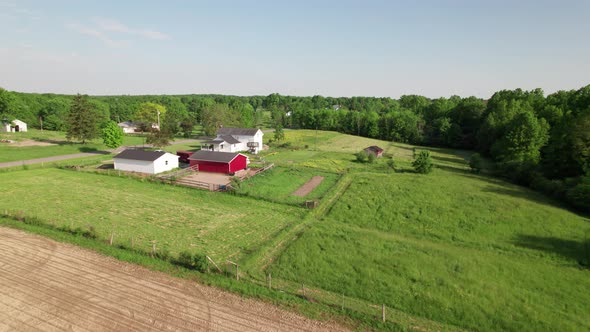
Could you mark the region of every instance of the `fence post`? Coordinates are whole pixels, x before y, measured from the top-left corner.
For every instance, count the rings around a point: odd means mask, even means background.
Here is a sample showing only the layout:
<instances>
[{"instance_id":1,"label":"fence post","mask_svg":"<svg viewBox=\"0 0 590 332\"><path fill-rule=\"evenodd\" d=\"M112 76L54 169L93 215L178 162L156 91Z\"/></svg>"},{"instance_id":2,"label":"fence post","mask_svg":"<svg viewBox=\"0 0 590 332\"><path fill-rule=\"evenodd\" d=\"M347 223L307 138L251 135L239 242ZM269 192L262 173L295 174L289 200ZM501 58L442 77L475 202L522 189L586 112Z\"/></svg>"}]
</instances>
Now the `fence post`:
<instances>
[{"instance_id":1,"label":"fence post","mask_svg":"<svg viewBox=\"0 0 590 332\"><path fill-rule=\"evenodd\" d=\"M109 241L109 245L113 246L111 245L113 245L113 240L114 234L112 231L111 234Z\"/></svg>"},{"instance_id":2,"label":"fence post","mask_svg":"<svg viewBox=\"0 0 590 332\"><path fill-rule=\"evenodd\" d=\"M385 322L386 321L385 314L385 306L386 305L382 304L382 322Z\"/></svg>"},{"instance_id":3,"label":"fence post","mask_svg":"<svg viewBox=\"0 0 590 332\"><path fill-rule=\"evenodd\" d=\"M272 289L272 278L270 272L268 275L268 288L271 289Z\"/></svg>"}]
</instances>

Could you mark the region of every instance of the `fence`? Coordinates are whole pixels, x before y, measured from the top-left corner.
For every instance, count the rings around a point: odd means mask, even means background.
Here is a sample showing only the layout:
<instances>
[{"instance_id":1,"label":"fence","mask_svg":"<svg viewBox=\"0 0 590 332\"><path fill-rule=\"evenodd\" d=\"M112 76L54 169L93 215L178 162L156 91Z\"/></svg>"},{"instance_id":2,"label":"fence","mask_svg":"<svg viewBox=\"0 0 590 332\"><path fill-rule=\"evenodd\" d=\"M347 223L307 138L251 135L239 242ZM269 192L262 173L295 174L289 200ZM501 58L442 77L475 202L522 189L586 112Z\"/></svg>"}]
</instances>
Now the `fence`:
<instances>
[{"instance_id":1,"label":"fence","mask_svg":"<svg viewBox=\"0 0 590 332\"><path fill-rule=\"evenodd\" d=\"M276 296L280 294L288 294L308 302L325 306L343 315L368 322L371 326L389 330L398 328L399 325L406 326L422 327L431 330L462 330L459 328L423 318L415 317L400 310L384 304L376 304L354 297L348 296L342 291L331 291L315 288L302 277L298 282L273 277L271 273L244 270L239 262L227 260L215 260L208 256L204 256L206 260L206 267L202 272L222 278L227 278L239 283L243 283L247 288L249 284L268 289L272 292L268 296ZM177 265L179 261L177 256L171 255L166 246L160 247L160 241L147 239L139 240L139 237L129 237L119 236L115 230L107 233L98 233L92 228L87 230L76 227L71 223L56 225L55 221L49 223L36 217L27 215L22 211L13 211L5 210L0 212L1 216L25 223L35 225L84 237L112 246L138 254L163 260Z\"/></svg>"}]
</instances>

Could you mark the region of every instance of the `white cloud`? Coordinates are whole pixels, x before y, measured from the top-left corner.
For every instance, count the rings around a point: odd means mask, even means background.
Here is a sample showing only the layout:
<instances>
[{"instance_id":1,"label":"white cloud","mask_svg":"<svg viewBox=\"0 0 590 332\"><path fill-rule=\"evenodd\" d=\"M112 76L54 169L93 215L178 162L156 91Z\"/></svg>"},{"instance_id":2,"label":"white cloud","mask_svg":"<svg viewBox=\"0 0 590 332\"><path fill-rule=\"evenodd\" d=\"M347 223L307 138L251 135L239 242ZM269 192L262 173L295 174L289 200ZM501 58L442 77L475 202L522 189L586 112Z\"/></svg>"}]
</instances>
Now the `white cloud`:
<instances>
[{"instance_id":1,"label":"white cloud","mask_svg":"<svg viewBox=\"0 0 590 332\"><path fill-rule=\"evenodd\" d=\"M101 41L106 45L110 47L119 47L127 44L123 41L117 39L117 37L126 36L137 36L148 39L159 40L164 40L169 39L169 35L159 31L148 29L134 29L118 21L112 19L96 17L92 20L94 24L90 27L76 23L72 23L66 24L66 27L81 34L95 38Z\"/></svg>"},{"instance_id":2,"label":"white cloud","mask_svg":"<svg viewBox=\"0 0 590 332\"><path fill-rule=\"evenodd\" d=\"M170 38L169 36L163 32L147 29L137 29L131 28L124 24L115 20L110 19L106 18L95 18L94 21L98 26L101 30L105 31L114 32L139 36L150 39L162 40Z\"/></svg>"},{"instance_id":3,"label":"white cloud","mask_svg":"<svg viewBox=\"0 0 590 332\"><path fill-rule=\"evenodd\" d=\"M109 37L101 31L96 29L86 27L76 23L66 24L66 27L83 35L89 36L97 39L101 41L106 45L112 47L118 47L124 45L124 42L114 40Z\"/></svg>"}]
</instances>

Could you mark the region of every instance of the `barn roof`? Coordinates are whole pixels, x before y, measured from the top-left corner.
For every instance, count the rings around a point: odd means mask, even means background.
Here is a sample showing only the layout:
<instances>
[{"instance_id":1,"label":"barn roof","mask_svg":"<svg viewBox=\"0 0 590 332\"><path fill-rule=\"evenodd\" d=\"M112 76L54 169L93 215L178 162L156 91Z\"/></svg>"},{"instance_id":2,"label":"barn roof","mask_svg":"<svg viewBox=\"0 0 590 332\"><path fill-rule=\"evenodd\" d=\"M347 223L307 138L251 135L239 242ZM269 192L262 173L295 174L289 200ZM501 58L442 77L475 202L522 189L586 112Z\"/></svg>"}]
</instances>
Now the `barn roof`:
<instances>
[{"instance_id":1,"label":"barn roof","mask_svg":"<svg viewBox=\"0 0 590 332\"><path fill-rule=\"evenodd\" d=\"M237 157L240 153L209 151L199 150L192 154L189 158L191 160L197 160L215 162L229 163L230 162Z\"/></svg>"},{"instance_id":2,"label":"barn roof","mask_svg":"<svg viewBox=\"0 0 590 332\"><path fill-rule=\"evenodd\" d=\"M126 149L117 155L112 158L135 160L148 161L154 161L167 153L164 151L147 151L139 149Z\"/></svg>"},{"instance_id":3,"label":"barn roof","mask_svg":"<svg viewBox=\"0 0 590 332\"><path fill-rule=\"evenodd\" d=\"M385 151L381 148L377 146L370 146L364 149L366 151L378 152L382 152Z\"/></svg>"},{"instance_id":4,"label":"barn roof","mask_svg":"<svg viewBox=\"0 0 590 332\"><path fill-rule=\"evenodd\" d=\"M240 135L249 136L253 136L260 130L257 128L219 128L216 134L221 136L228 135Z\"/></svg>"}]
</instances>

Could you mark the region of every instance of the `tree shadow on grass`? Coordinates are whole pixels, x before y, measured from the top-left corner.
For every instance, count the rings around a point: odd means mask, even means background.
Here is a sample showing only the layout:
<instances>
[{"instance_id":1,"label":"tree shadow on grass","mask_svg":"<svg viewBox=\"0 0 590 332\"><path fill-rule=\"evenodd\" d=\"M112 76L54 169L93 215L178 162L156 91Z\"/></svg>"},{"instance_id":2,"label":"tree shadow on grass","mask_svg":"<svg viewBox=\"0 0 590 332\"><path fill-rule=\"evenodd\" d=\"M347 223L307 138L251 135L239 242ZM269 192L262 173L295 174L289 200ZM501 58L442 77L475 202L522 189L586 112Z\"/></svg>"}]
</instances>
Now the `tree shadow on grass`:
<instances>
[{"instance_id":1,"label":"tree shadow on grass","mask_svg":"<svg viewBox=\"0 0 590 332\"><path fill-rule=\"evenodd\" d=\"M568 259L576 261L580 266L586 269L590 269L590 238L580 242L572 240L561 239L553 237L546 237L520 234L512 242L517 246L529 249L541 251L549 253L557 254Z\"/></svg>"}]
</instances>

